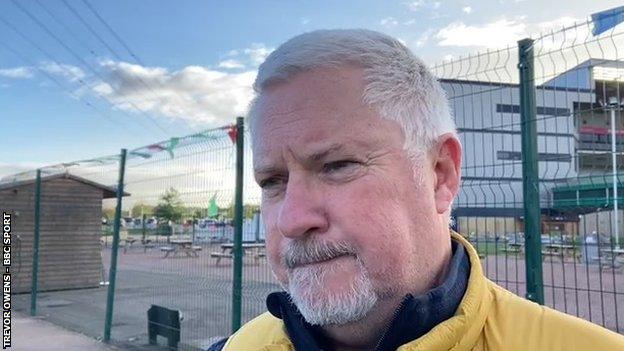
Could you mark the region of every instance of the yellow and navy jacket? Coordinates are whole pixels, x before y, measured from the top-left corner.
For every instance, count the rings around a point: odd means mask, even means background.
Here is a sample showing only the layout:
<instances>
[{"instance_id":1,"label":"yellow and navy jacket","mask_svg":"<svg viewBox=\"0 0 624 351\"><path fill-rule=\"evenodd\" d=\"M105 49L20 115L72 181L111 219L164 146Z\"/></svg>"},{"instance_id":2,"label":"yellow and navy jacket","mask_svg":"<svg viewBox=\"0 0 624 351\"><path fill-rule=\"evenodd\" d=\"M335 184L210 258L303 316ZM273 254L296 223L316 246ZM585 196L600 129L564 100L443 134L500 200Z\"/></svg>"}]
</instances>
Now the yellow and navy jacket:
<instances>
[{"instance_id":1,"label":"yellow and navy jacket","mask_svg":"<svg viewBox=\"0 0 624 351\"><path fill-rule=\"evenodd\" d=\"M624 351L624 336L618 334L586 321L534 303L519 297L488 280L483 273L477 252L463 237L452 231L452 239L465 248L469 262L469 275L463 296L453 315L434 326L424 334L399 346L397 351L482 351L538 351L555 350L578 351ZM222 350L269 351L291 351L296 349L289 335L283 320L267 312L250 321L228 339Z\"/></svg>"}]
</instances>

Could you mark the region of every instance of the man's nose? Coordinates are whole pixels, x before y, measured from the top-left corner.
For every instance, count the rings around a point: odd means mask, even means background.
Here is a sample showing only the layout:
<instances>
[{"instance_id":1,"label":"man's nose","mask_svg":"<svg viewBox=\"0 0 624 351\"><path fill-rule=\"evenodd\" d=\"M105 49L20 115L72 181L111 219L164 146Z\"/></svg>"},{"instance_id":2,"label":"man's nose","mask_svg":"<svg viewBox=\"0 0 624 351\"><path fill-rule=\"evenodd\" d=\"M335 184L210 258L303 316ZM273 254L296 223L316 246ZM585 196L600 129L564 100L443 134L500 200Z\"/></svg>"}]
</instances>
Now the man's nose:
<instances>
[{"instance_id":1,"label":"man's nose","mask_svg":"<svg viewBox=\"0 0 624 351\"><path fill-rule=\"evenodd\" d=\"M303 180L296 180L291 177L286 190L279 213L277 223L278 228L282 235L289 238L295 238L308 235L314 232L323 232L327 230L328 225L321 194L315 185Z\"/></svg>"}]
</instances>

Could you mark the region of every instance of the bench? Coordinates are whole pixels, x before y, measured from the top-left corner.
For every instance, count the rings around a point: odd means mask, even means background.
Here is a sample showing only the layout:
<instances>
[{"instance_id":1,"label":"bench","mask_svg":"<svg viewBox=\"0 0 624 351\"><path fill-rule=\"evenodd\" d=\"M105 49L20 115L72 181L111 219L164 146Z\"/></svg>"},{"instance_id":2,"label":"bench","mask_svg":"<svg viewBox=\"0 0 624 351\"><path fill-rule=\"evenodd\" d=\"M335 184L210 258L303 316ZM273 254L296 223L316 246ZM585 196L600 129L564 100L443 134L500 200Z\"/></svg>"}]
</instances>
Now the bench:
<instances>
[{"instance_id":1,"label":"bench","mask_svg":"<svg viewBox=\"0 0 624 351\"><path fill-rule=\"evenodd\" d=\"M216 263L218 265L221 259L224 258L232 258L233 256L232 254L219 252L211 252L210 255L210 257L217 258Z\"/></svg>"},{"instance_id":2,"label":"bench","mask_svg":"<svg viewBox=\"0 0 624 351\"><path fill-rule=\"evenodd\" d=\"M612 270L615 271L622 269L624 267L624 263L620 262L617 258L613 258L608 256L599 256L601 257L593 256L595 257L591 257L591 261L598 262L600 266L602 271Z\"/></svg>"},{"instance_id":3,"label":"bench","mask_svg":"<svg viewBox=\"0 0 624 351\"><path fill-rule=\"evenodd\" d=\"M175 253L176 249L174 247L169 246L165 246L160 248L160 250L163 252L165 252L165 257L164 255L165 259L169 254L173 252Z\"/></svg>"},{"instance_id":4,"label":"bench","mask_svg":"<svg viewBox=\"0 0 624 351\"><path fill-rule=\"evenodd\" d=\"M553 257L561 257L563 256L562 253L560 253L549 251L543 250L541 251L542 257L543 259L548 256Z\"/></svg>"},{"instance_id":5,"label":"bench","mask_svg":"<svg viewBox=\"0 0 624 351\"><path fill-rule=\"evenodd\" d=\"M571 254L569 253L559 252L555 252L546 250L542 250L541 252L543 261L547 256L553 257L557 257L561 258L561 260L565 262L567 257L568 258L572 258L572 260L579 262L581 262L581 258L582 256L580 251L575 251Z\"/></svg>"},{"instance_id":6,"label":"bench","mask_svg":"<svg viewBox=\"0 0 624 351\"><path fill-rule=\"evenodd\" d=\"M148 251L147 250L147 249L151 249L156 247L156 244L152 243L145 243L144 245L143 243L144 252Z\"/></svg>"}]
</instances>

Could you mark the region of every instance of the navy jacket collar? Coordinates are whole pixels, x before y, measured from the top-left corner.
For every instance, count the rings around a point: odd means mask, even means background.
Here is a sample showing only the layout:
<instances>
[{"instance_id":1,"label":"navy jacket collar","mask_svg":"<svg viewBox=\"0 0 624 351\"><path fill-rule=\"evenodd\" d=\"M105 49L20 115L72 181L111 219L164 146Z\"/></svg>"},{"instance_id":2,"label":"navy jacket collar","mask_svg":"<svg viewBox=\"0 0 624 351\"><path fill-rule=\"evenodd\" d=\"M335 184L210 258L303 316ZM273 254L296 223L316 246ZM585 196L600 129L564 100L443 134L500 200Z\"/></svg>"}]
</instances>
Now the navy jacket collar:
<instances>
[{"instance_id":1,"label":"navy jacket collar","mask_svg":"<svg viewBox=\"0 0 624 351\"><path fill-rule=\"evenodd\" d=\"M421 295L407 294L398 308L392 321L378 343L376 349L386 351L396 350L399 346L421 337L437 325L455 314L467 287L470 269L469 257L462 245L452 241L453 254L447 275L443 283ZM267 298L267 308L272 315L283 320L288 334L297 351L306 351L331 350L328 341L324 336L320 328L308 324L285 292L273 292Z\"/></svg>"}]
</instances>

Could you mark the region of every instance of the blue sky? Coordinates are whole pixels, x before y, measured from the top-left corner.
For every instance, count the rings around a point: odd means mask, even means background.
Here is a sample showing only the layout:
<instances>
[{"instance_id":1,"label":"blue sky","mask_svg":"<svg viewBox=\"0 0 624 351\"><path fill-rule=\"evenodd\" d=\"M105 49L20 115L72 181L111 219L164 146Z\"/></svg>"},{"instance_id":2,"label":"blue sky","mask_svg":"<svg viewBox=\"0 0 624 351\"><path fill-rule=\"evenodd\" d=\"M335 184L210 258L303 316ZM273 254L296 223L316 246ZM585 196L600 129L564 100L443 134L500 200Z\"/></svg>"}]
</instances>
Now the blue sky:
<instances>
[{"instance_id":1,"label":"blue sky","mask_svg":"<svg viewBox=\"0 0 624 351\"><path fill-rule=\"evenodd\" d=\"M168 138L233 122L236 115L244 114L251 95L250 87L258 65L268 53L286 39L303 32L323 28L365 28L382 31L401 39L429 64L491 48L515 44L518 39L585 19L591 13L621 5L620 1L470 1L189 1L1 0L0 5L0 118L2 133L0 140L0 176L29 168L116 153L121 147L134 148Z\"/></svg>"}]
</instances>

